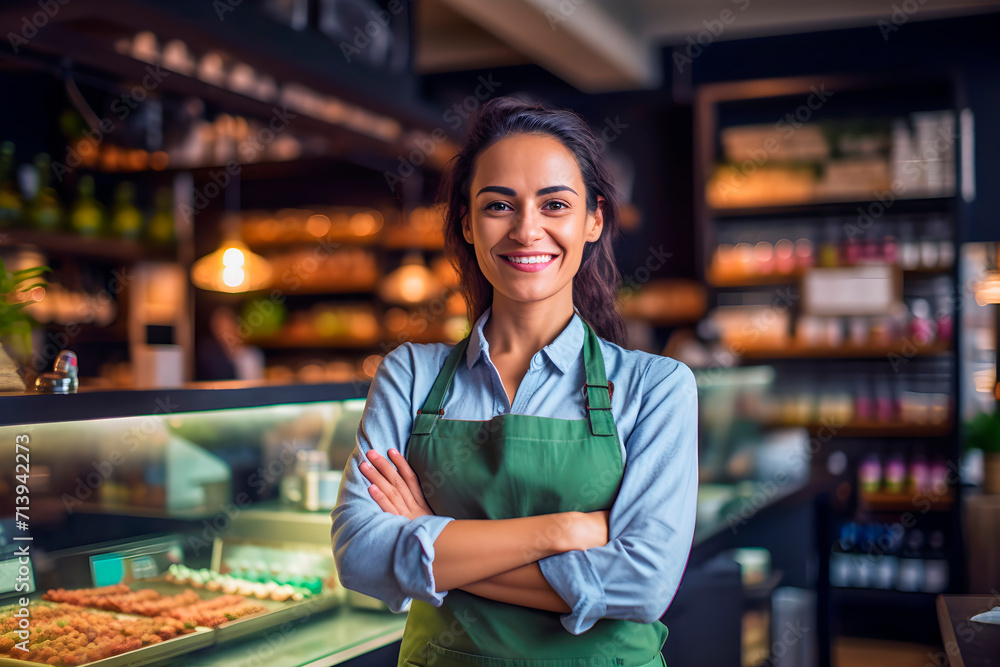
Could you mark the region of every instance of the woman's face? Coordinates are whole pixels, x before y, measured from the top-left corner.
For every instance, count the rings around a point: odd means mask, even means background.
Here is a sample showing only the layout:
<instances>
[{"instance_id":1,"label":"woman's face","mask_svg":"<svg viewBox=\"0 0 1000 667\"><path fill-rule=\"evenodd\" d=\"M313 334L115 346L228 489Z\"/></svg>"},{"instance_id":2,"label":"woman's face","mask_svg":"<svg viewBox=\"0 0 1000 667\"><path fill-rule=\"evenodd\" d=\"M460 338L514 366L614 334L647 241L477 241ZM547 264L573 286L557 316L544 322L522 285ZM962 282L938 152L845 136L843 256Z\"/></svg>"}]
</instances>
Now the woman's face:
<instances>
[{"instance_id":1,"label":"woman's face","mask_svg":"<svg viewBox=\"0 0 1000 667\"><path fill-rule=\"evenodd\" d=\"M537 302L555 297L572 303L572 281L579 268L585 243L598 240L603 227L600 199L596 212L587 213L585 186L575 156L559 141L551 136L518 134L502 139L480 153L475 162L470 194L470 211L462 220L464 238L474 246L480 268L498 296L521 302Z\"/></svg>"}]
</instances>

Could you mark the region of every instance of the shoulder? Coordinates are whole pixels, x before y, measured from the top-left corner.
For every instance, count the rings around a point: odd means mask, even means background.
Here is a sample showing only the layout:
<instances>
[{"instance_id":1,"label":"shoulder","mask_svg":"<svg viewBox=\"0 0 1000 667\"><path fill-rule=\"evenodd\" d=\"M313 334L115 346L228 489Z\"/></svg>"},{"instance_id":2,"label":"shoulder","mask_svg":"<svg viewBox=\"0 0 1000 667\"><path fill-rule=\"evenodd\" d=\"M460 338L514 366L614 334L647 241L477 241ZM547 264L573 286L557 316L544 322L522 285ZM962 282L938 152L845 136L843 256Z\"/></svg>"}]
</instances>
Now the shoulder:
<instances>
[{"instance_id":1,"label":"shoulder","mask_svg":"<svg viewBox=\"0 0 1000 667\"><path fill-rule=\"evenodd\" d=\"M378 369L379 373L388 373L393 375L405 374L416 379L431 372L435 378L448 356L455 346L454 344L440 343L423 344L419 343L404 342L385 355Z\"/></svg>"},{"instance_id":2,"label":"shoulder","mask_svg":"<svg viewBox=\"0 0 1000 667\"><path fill-rule=\"evenodd\" d=\"M613 382L618 375L622 380L641 384L648 391L650 387L665 383L688 390L696 390L696 383L694 374L686 364L670 357L638 350L629 350L607 340L599 339L609 377Z\"/></svg>"}]
</instances>

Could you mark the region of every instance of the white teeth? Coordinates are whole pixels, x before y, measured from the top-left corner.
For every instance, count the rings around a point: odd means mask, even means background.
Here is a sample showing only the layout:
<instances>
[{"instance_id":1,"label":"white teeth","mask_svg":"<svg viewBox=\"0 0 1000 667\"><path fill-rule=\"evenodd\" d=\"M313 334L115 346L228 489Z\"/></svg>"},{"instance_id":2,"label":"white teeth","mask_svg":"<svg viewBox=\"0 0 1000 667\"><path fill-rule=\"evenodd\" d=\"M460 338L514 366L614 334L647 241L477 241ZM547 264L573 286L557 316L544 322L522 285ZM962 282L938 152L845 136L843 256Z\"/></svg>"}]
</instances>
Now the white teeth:
<instances>
[{"instance_id":1,"label":"white teeth","mask_svg":"<svg viewBox=\"0 0 1000 667\"><path fill-rule=\"evenodd\" d=\"M553 255L539 255L535 256L507 257L508 260L514 263L523 264L546 263L552 259Z\"/></svg>"}]
</instances>

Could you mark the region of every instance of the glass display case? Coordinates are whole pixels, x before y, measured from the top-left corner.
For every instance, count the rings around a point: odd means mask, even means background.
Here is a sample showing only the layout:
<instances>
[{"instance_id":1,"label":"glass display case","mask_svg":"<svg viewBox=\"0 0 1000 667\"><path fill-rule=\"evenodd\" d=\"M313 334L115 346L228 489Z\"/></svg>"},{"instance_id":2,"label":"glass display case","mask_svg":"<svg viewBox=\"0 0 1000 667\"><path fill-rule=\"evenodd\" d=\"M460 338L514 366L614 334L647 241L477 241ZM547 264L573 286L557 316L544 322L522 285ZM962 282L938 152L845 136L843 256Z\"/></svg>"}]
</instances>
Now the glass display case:
<instances>
[{"instance_id":1,"label":"glass display case","mask_svg":"<svg viewBox=\"0 0 1000 667\"><path fill-rule=\"evenodd\" d=\"M0 483L0 621L16 631L20 609L29 619L28 652L20 651L13 636L0 647L2 664L172 664L228 665L255 656L279 665L338 664L352 659L379 664L373 651L390 651L401 636L405 615L390 614L382 603L341 588L330 551L330 510L335 504L342 470L353 448L364 401L363 386L318 384L293 386L238 386L160 391L91 391L69 396L15 396L5 398L0 438L10 444L12 466ZM86 626L103 628L99 639L79 646L53 637ZM159 624L132 642L137 628Z\"/></svg>"}]
</instances>

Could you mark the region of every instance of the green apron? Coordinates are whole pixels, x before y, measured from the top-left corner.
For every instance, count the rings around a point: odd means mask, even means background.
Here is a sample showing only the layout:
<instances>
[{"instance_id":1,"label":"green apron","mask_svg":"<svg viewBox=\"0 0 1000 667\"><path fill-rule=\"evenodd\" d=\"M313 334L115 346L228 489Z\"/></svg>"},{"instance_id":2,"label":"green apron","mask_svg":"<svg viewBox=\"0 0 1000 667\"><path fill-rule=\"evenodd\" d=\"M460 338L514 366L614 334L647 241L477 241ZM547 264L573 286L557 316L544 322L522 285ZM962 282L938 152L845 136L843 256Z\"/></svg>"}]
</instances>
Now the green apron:
<instances>
[{"instance_id":1,"label":"green apron","mask_svg":"<svg viewBox=\"0 0 1000 667\"><path fill-rule=\"evenodd\" d=\"M488 421L442 419L444 401L459 363L464 359L468 337L451 351L412 427L407 449L407 460L423 483L427 502L436 514L462 519L501 519L571 511L593 511L610 509L618 493L624 469L617 430L611 413L611 393L597 336L585 322L584 360L587 380L580 399L586 402L587 419L571 420L516 414L501 414ZM409 611L398 666L445 667L486 666L602 667L607 666L648 667L664 665L660 652L668 631L662 623L644 624L625 620L601 619L587 632L574 636L561 625L560 614L485 599L457 589L448 592L441 607L414 600Z\"/></svg>"}]
</instances>

